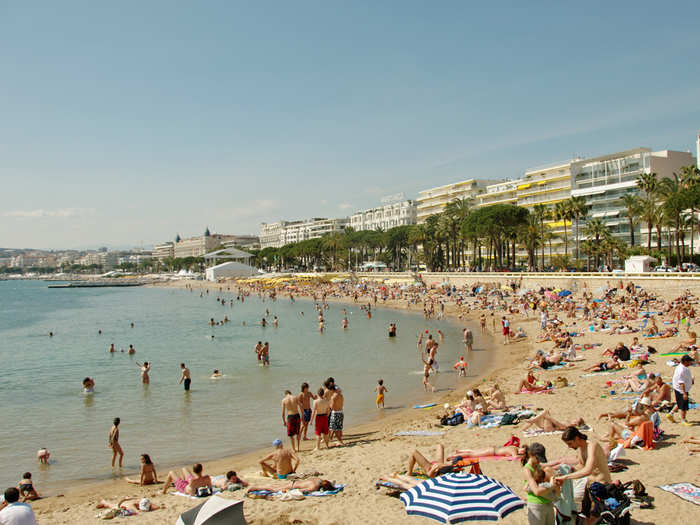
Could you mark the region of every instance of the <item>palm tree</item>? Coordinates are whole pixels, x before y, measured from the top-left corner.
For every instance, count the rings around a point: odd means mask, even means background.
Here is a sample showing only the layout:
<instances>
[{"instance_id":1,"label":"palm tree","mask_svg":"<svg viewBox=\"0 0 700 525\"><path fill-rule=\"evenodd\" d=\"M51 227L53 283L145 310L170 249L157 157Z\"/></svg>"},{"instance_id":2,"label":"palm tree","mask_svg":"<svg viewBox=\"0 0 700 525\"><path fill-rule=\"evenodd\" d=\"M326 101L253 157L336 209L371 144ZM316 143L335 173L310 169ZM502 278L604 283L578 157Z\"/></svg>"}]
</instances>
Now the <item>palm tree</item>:
<instances>
[{"instance_id":1,"label":"palm tree","mask_svg":"<svg viewBox=\"0 0 700 525\"><path fill-rule=\"evenodd\" d=\"M576 229L575 233L576 241L576 262L578 266L579 254L579 220L584 219L587 215L590 208L586 203L585 197L581 196L573 196L568 201L572 214L576 224Z\"/></svg>"},{"instance_id":2,"label":"palm tree","mask_svg":"<svg viewBox=\"0 0 700 525\"><path fill-rule=\"evenodd\" d=\"M647 224L648 239L647 248L649 255L651 254L651 238L654 224L656 224L657 216L657 207L656 202L652 198L646 197L640 199L639 218Z\"/></svg>"},{"instance_id":3,"label":"palm tree","mask_svg":"<svg viewBox=\"0 0 700 525\"><path fill-rule=\"evenodd\" d=\"M589 239L593 238L593 245L595 249L595 266L598 267L600 262L601 244L601 238L607 239L611 236L609 228L605 224L600 218L594 218L587 223L583 233Z\"/></svg>"},{"instance_id":4,"label":"palm tree","mask_svg":"<svg viewBox=\"0 0 700 525\"><path fill-rule=\"evenodd\" d=\"M564 233L565 253L565 257L568 258L568 248L567 225L567 221L571 221L572 215L571 206L569 201L564 201L556 204L554 211L555 217L557 221L563 221L564 225Z\"/></svg>"},{"instance_id":5,"label":"palm tree","mask_svg":"<svg viewBox=\"0 0 700 525\"><path fill-rule=\"evenodd\" d=\"M668 217L669 221L673 223L675 231L675 248L678 265L683 262L680 249L680 244L681 216L688 207L689 200L687 198L687 192L678 175L674 173L672 178L666 178L661 181L659 185L659 192L664 198L663 208Z\"/></svg>"},{"instance_id":6,"label":"palm tree","mask_svg":"<svg viewBox=\"0 0 700 525\"><path fill-rule=\"evenodd\" d=\"M451 202L454 215L457 221L457 231L459 235L462 226L471 212L475 200L471 198L459 198ZM460 236L459 249L459 254L457 264L460 268L464 266L464 251L463 236Z\"/></svg>"},{"instance_id":7,"label":"palm tree","mask_svg":"<svg viewBox=\"0 0 700 525\"><path fill-rule=\"evenodd\" d=\"M697 166L690 165L681 168L680 172L681 181L687 191L688 201L690 212L690 219L689 223L690 229L690 252L692 261L694 253L694 225L698 223L696 214L700 207L700 170Z\"/></svg>"},{"instance_id":8,"label":"palm tree","mask_svg":"<svg viewBox=\"0 0 700 525\"><path fill-rule=\"evenodd\" d=\"M542 204L538 204L533 207L533 214L536 218L539 223L540 231L541 236L543 241L546 241L545 237L546 233L544 227L544 221L549 218L550 214L548 208ZM545 242L541 242L541 265L542 271L544 271L545 263Z\"/></svg>"},{"instance_id":9,"label":"palm tree","mask_svg":"<svg viewBox=\"0 0 700 525\"><path fill-rule=\"evenodd\" d=\"M631 193L626 193L620 198L620 202L625 208L630 230L630 246L635 246L634 237L634 227L637 219L641 213L641 205L639 196Z\"/></svg>"}]
</instances>

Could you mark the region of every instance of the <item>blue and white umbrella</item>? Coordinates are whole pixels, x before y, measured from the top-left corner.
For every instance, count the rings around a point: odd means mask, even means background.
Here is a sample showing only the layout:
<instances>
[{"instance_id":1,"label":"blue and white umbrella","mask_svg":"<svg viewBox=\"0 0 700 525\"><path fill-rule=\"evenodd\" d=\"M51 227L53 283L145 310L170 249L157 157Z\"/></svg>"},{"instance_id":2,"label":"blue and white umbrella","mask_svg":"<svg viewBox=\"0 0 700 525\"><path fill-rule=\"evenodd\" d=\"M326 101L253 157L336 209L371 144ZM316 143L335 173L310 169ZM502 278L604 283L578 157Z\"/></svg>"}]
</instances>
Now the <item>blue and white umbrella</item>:
<instances>
[{"instance_id":1,"label":"blue and white umbrella","mask_svg":"<svg viewBox=\"0 0 700 525\"><path fill-rule=\"evenodd\" d=\"M510 488L498 481L482 475L454 473L427 480L403 493L400 498L405 505L407 514L425 516L444 523L457 523L483 520L496 521L525 506L524 502L514 494Z\"/></svg>"}]
</instances>

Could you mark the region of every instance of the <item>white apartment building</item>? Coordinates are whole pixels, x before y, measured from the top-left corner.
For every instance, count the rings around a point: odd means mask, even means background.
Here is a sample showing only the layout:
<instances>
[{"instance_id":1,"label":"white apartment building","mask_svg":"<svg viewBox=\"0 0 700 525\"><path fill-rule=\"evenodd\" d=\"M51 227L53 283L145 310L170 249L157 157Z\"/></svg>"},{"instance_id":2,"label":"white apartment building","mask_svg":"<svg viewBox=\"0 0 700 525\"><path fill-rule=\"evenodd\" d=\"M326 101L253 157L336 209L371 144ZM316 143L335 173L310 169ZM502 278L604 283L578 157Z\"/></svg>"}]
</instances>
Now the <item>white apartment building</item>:
<instances>
[{"instance_id":1,"label":"white apartment building","mask_svg":"<svg viewBox=\"0 0 700 525\"><path fill-rule=\"evenodd\" d=\"M327 234L335 232L343 232L350 223L349 218L338 218L334 219L322 218L312 218L312 219L290 223L283 227L281 239L282 245L288 244L305 240L319 238Z\"/></svg>"},{"instance_id":2,"label":"white apartment building","mask_svg":"<svg viewBox=\"0 0 700 525\"><path fill-rule=\"evenodd\" d=\"M189 238L176 240L174 244L174 258L200 257L209 252L214 250L218 246L235 239L236 235L211 234L208 227L203 235Z\"/></svg>"},{"instance_id":3,"label":"white apartment building","mask_svg":"<svg viewBox=\"0 0 700 525\"><path fill-rule=\"evenodd\" d=\"M283 238L283 234L284 228L290 225L300 224L303 221L279 221L271 223L260 223L259 238L260 248L264 249L269 247L274 248L279 248L284 245Z\"/></svg>"},{"instance_id":4,"label":"white apartment building","mask_svg":"<svg viewBox=\"0 0 700 525\"><path fill-rule=\"evenodd\" d=\"M167 242L163 243L154 245L153 258L162 261L169 258L174 258L174 242Z\"/></svg>"},{"instance_id":5,"label":"white apartment building","mask_svg":"<svg viewBox=\"0 0 700 525\"><path fill-rule=\"evenodd\" d=\"M350 218L350 225L355 231L366 230L375 230L379 229L386 230L399 226L416 224L417 218L417 202L410 200L403 200L399 202L387 203L374 208L356 212Z\"/></svg>"},{"instance_id":6,"label":"white apartment building","mask_svg":"<svg viewBox=\"0 0 700 525\"><path fill-rule=\"evenodd\" d=\"M420 191L416 200L417 204L417 224L423 224L429 216L440 213L443 211L447 204L458 199L475 198L484 191L484 186L495 181L478 181L474 179L467 180Z\"/></svg>"},{"instance_id":7,"label":"white apartment building","mask_svg":"<svg viewBox=\"0 0 700 525\"><path fill-rule=\"evenodd\" d=\"M584 196L590 208L587 218L600 218L610 229L613 234L628 242L630 237L629 223L625 209L620 200L624 194L640 194L637 184L637 177L643 173L656 173L659 179L668 178L679 172L681 167L696 164L696 159L688 152L665 150L653 152L648 148L641 147L594 158L582 159L572 164L572 196ZM643 244L640 233L646 233L646 225L642 231L639 225L635 225L635 244Z\"/></svg>"}]
</instances>

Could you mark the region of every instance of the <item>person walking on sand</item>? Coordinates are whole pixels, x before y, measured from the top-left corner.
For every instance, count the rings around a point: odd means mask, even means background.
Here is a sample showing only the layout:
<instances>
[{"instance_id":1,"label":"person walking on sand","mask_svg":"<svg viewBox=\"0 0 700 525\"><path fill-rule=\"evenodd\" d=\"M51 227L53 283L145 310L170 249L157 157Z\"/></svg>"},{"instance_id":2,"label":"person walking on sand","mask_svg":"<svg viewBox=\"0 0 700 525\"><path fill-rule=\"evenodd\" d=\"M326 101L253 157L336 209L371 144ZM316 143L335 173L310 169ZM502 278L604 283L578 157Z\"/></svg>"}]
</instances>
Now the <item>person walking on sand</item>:
<instances>
[{"instance_id":1,"label":"person walking on sand","mask_svg":"<svg viewBox=\"0 0 700 525\"><path fill-rule=\"evenodd\" d=\"M675 368L672 380L672 385L678 410L681 416L681 424L685 426L691 426L686 419L686 414L689 407L689 392L694 382L692 375L688 367L692 364L692 358L688 355L684 355L679 363ZM668 419L674 421L672 416L669 412Z\"/></svg>"},{"instance_id":2,"label":"person walking on sand","mask_svg":"<svg viewBox=\"0 0 700 525\"><path fill-rule=\"evenodd\" d=\"M282 419L283 423L287 428L287 434L290 439L292 450L296 452L300 451L301 427L301 410L298 398L292 395L291 391L287 390L285 392L285 396L282 401ZM295 435L296 437L296 447L295 444Z\"/></svg>"},{"instance_id":3,"label":"person walking on sand","mask_svg":"<svg viewBox=\"0 0 700 525\"><path fill-rule=\"evenodd\" d=\"M314 451L320 450L321 440L326 444L326 448L329 448L329 423L330 403L324 397L324 388L319 388L318 394L313 403L313 408L311 417L315 424L316 444Z\"/></svg>"},{"instance_id":4,"label":"person walking on sand","mask_svg":"<svg viewBox=\"0 0 700 525\"><path fill-rule=\"evenodd\" d=\"M185 365L185 363L181 363L180 367L182 372L178 384L182 384L184 381L184 391L190 391L191 382L191 378L190 371Z\"/></svg>"},{"instance_id":5,"label":"person walking on sand","mask_svg":"<svg viewBox=\"0 0 700 525\"><path fill-rule=\"evenodd\" d=\"M301 391L297 398L300 407L303 413L302 418L302 423L301 432L303 441L308 440L307 434L309 425L312 418L311 400L317 397L309 391L309 386L307 382L301 384Z\"/></svg>"},{"instance_id":6,"label":"person walking on sand","mask_svg":"<svg viewBox=\"0 0 700 525\"><path fill-rule=\"evenodd\" d=\"M482 313L482 314L480 317L480 326L482 335L486 333L486 328L487 320L486 315Z\"/></svg>"},{"instance_id":7,"label":"person walking on sand","mask_svg":"<svg viewBox=\"0 0 700 525\"><path fill-rule=\"evenodd\" d=\"M388 388L385 387L383 383L383 379L379 379L377 385L374 390L377 394L376 402L377 408L384 408L385 392L388 392Z\"/></svg>"},{"instance_id":8,"label":"person walking on sand","mask_svg":"<svg viewBox=\"0 0 700 525\"><path fill-rule=\"evenodd\" d=\"M111 464L112 468L114 468L117 455L119 455L119 468L122 468L123 457L124 455L123 451L119 443L119 430L120 418L116 417L113 421L113 425L110 430L108 438L108 447L113 451L113 455Z\"/></svg>"},{"instance_id":9,"label":"person walking on sand","mask_svg":"<svg viewBox=\"0 0 700 525\"><path fill-rule=\"evenodd\" d=\"M505 345L507 345L509 340L510 330L510 323L508 319L504 316L503 316L501 321L502 325L503 343Z\"/></svg>"},{"instance_id":10,"label":"person walking on sand","mask_svg":"<svg viewBox=\"0 0 700 525\"><path fill-rule=\"evenodd\" d=\"M136 362L137 366L140 368L141 372L142 383L144 384L148 384L150 383L150 379L149 374L151 366L146 360L143 364Z\"/></svg>"},{"instance_id":11,"label":"person walking on sand","mask_svg":"<svg viewBox=\"0 0 700 525\"><path fill-rule=\"evenodd\" d=\"M342 439L342 435L344 420L343 406L344 404L344 397L340 388L334 385L334 390L330 402L331 412L329 420L329 428L331 432L329 438L331 441L335 436L338 440L340 445L344 446L345 444Z\"/></svg>"}]
</instances>

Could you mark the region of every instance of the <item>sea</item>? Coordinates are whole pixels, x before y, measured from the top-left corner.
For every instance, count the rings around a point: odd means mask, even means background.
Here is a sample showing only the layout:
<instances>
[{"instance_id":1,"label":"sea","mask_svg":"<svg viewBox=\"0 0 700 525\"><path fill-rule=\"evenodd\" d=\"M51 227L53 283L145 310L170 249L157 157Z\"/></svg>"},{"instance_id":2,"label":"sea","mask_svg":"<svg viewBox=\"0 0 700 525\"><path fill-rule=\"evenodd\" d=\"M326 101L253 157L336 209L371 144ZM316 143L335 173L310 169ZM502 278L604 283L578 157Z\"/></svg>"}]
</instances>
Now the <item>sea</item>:
<instances>
[{"instance_id":1,"label":"sea","mask_svg":"<svg viewBox=\"0 0 700 525\"><path fill-rule=\"evenodd\" d=\"M345 427L387 416L397 410L433 401L437 395L423 392L422 365L416 343L418 333L443 331L444 339L438 354L440 373L432 379L439 393L465 386L468 379L458 377L451 367L464 353L461 330L465 325L452 320L425 320L422 313L373 307L371 320L358 304L329 303L324 333L318 331L317 313L311 300L282 297L275 301L252 296L237 302L235 289L206 293L171 287L90 288L48 288L47 281L0 281L0 359L3 367L0 388L0 487L15 486L24 471L31 471L39 491L55 491L69 484L138 474L140 453L148 453L163 476L170 466L220 458L269 446L276 437L288 442L281 416L281 402L285 389L297 393L305 380L314 393L330 375L345 395ZM123 471L111 469L111 450L107 448L107 436L114 417L121 417L120 442L125 452ZM488 351L473 325L475 351L468 357L470 377L478 376L486 366ZM253 348L258 341L270 342L270 367L260 366ZM385 410L376 410L374 388L381 377L388 388ZM179 383L181 361L192 371L192 388L187 393ZM143 386L137 362L151 362L151 384ZM43 446L51 451L50 465L38 465L35 452ZM95 393L83 394L81 382L87 376L96 381ZM398 336L392 339L387 336L388 323L398 323ZM347 312L350 327L342 329L343 307ZM208 320L222 321L226 316L231 322L211 327ZM220 379L209 379L215 368L225 375ZM276 329L271 322L276 314L280 323ZM260 325L264 315L270 323L265 328ZM129 344L137 353L128 355ZM113 343L117 352L107 351Z\"/></svg>"}]
</instances>

